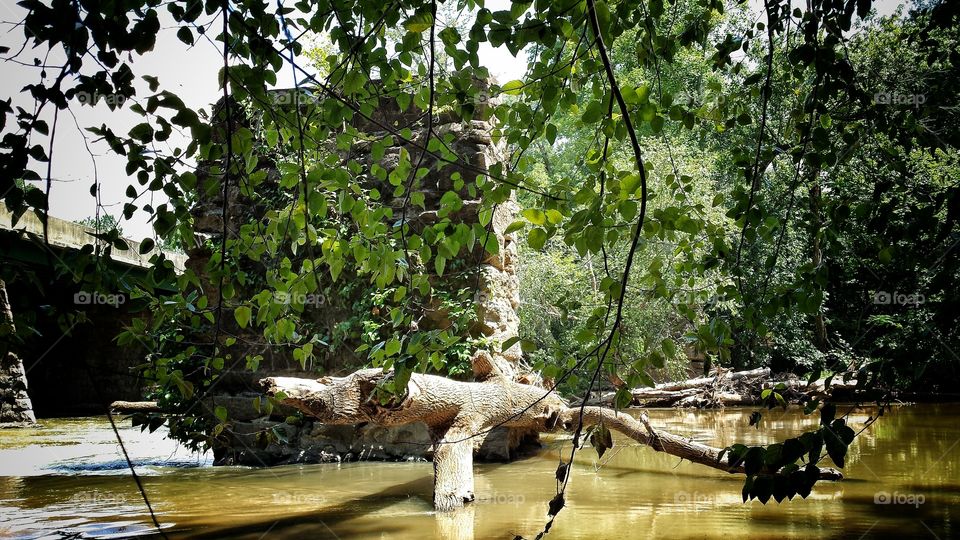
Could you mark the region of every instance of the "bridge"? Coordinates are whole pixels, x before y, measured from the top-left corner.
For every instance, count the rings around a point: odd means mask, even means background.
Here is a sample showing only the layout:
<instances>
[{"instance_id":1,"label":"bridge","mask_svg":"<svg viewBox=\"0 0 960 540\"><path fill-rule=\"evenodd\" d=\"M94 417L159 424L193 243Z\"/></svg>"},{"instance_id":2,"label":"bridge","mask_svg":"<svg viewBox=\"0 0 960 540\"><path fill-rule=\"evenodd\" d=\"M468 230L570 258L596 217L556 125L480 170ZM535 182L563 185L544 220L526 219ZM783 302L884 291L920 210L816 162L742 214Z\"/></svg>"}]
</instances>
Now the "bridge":
<instances>
[{"instance_id":1,"label":"bridge","mask_svg":"<svg viewBox=\"0 0 960 540\"><path fill-rule=\"evenodd\" d=\"M106 246L105 242L95 237L95 229L76 223L51 216L48 217L47 238L45 243L43 225L40 219L32 213L24 213L14 224L14 215L4 207L0 205L0 238L3 242L0 246L0 260L9 258L29 263L46 262L48 247L52 255L57 255L64 250L79 250L88 244ZM112 251L112 261L119 265L145 269L151 266L150 259L153 255L161 253L171 260L178 273L182 272L187 258L185 254L161 249L156 247L144 254L140 254L140 242L124 238L129 249Z\"/></svg>"},{"instance_id":2,"label":"bridge","mask_svg":"<svg viewBox=\"0 0 960 540\"><path fill-rule=\"evenodd\" d=\"M140 280L150 279L150 286L173 289L172 277L184 271L187 255L153 247L141 255L141 243L124 237L128 249L111 248L105 267L113 276L107 280L103 272L91 272L92 247L106 248L107 242L96 237L95 229L52 216L48 218L46 236L42 222L33 213L25 213L17 219L5 208L0 207L0 284L5 284L0 319L0 379L5 382L0 389L0 421L28 421L33 417L73 416L105 413L107 403L116 400L141 398L144 384L136 368L150 351L141 343L120 347L113 338L137 317L149 317L148 305L129 296L130 287ZM159 283L150 277L151 258L160 254L170 261L174 268ZM115 283L118 289L104 292L107 283Z\"/></svg>"}]
</instances>

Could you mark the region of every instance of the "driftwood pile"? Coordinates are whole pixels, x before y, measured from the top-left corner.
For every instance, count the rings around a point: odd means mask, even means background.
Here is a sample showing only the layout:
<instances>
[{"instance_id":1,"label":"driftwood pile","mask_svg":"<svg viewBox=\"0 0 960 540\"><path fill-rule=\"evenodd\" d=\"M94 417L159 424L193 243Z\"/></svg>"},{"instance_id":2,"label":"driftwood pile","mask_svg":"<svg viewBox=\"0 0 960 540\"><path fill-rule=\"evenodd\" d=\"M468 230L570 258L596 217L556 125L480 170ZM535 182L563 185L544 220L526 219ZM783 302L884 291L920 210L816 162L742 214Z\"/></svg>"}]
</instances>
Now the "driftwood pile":
<instances>
[{"instance_id":1,"label":"driftwood pile","mask_svg":"<svg viewBox=\"0 0 960 540\"><path fill-rule=\"evenodd\" d=\"M821 398L838 391L851 391L856 385L856 380L843 381L843 377L836 376L829 382L822 378L811 382L792 375L772 377L769 367L736 372L721 370L710 376L658 384L651 388L635 388L629 391L633 398L631 405L649 407L674 407L715 408L727 406L757 405L763 401L764 389L776 390L788 403L798 403L807 398ZM606 391L593 396L592 403L611 405L614 401L617 392Z\"/></svg>"}]
</instances>

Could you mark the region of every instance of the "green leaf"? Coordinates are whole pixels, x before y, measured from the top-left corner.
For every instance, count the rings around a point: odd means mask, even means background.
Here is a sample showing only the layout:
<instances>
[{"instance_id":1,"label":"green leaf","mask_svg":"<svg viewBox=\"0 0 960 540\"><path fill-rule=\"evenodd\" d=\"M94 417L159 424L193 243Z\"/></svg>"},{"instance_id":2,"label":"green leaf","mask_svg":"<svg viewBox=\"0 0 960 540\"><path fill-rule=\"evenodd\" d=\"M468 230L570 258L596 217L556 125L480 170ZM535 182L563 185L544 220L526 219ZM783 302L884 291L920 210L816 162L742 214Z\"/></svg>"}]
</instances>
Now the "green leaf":
<instances>
[{"instance_id":1,"label":"green leaf","mask_svg":"<svg viewBox=\"0 0 960 540\"><path fill-rule=\"evenodd\" d=\"M404 27L407 31L415 33L421 33L429 29L433 24L434 20L432 14L428 12L421 12L415 14L406 20L403 24Z\"/></svg>"},{"instance_id":2,"label":"green leaf","mask_svg":"<svg viewBox=\"0 0 960 540\"><path fill-rule=\"evenodd\" d=\"M826 428L823 436L826 449L830 458L838 467L843 468L848 446L839 436L834 429Z\"/></svg>"},{"instance_id":3,"label":"green leaf","mask_svg":"<svg viewBox=\"0 0 960 540\"><path fill-rule=\"evenodd\" d=\"M603 454L609 449L613 447L613 442L611 433L603 424L599 424L592 432L589 439L591 444L596 450L600 458L602 458Z\"/></svg>"},{"instance_id":4,"label":"green leaf","mask_svg":"<svg viewBox=\"0 0 960 540\"><path fill-rule=\"evenodd\" d=\"M227 408L221 405L216 406L214 411L215 415L221 422L225 422L227 418L228 413Z\"/></svg>"},{"instance_id":5,"label":"green leaf","mask_svg":"<svg viewBox=\"0 0 960 540\"><path fill-rule=\"evenodd\" d=\"M250 322L252 313L250 306L238 306L234 311L234 316L238 325L242 328L246 328Z\"/></svg>"},{"instance_id":6,"label":"green leaf","mask_svg":"<svg viewBox=\"0 0 960 540\"><path fill-rule=\"evenodd\" d=\"M836 414L836 405L833 403L825 403L821 409L821 418L820 423L825 426L829 426L834 419Z\"/></svg>"},{"instance_id":7,"label":"green leaf","mask_svg":"<svg viewBox=\"0 0 960 540\"><path fill-rule=\"evenodd\" d=\"M515 336L508 339L502 343L501 348L501 352L508 350L508 349L522 340L519 336Z\"/></svg>"},{"instance_id":8,"label":"green leaf","mask_svg":"<svg viewBox=\"0 0 960 540\"><path fill-rule=\"evenodd\" d=\"M192 33L189 27L184 26L180 28L177 32L177 36L179 40L188 45L194 45L194 38Z\"/></svg>"},{"instance_id":9,"label":"green leaf","mask_svg":"<svg viewBox=\"0 0 960 540\"><path fill-rule=\"evenodd\" d=\"M501 88L503 93L509 95L518 95L522 93L522 89L525 85L524 81L518 80L513 80L504 84Z\"/></svg>"},{"instance_id":10,"label":"green leaf","mask_svg":"<svg viewBox=\"0 0 960 540\"><path fill-rule=\"evenodd\" d=\"M526 209L521 212L522 216L535 225L545 225L547 220L546 214L542 211L538 209Z\"/></svg>"},{"instance_id":11,"label":"green leaf","mask_svg":"<svg viewBox=\"0 0 960 540\"><path fill-rule=\"evenodd\" d=\"M558 131L557 126L551 123L548 123L545 128L545 132L544 134L548 142L552 145L555 143L557 136Z\"/></svg>"},{"instance_id":12,"label":"green leaf","mask_svg":"<svg viewBox=\"0 0 960 540\"><path fill-rule=\"evenodd\" d=\"M665 122L664 116L656 115L651 120L651 128L654 134L658 134L662 132Z\"/></svg>"},{"instance_id":13,"label":"green leaf","mask_svg":"<svg viewBox=\"0 0 960 540\"><path fill-rule=\"evenodd\" d=\"M548 238L546 231L538 227L529 231L527 239L528 244L533 250L542 250Z\"/></svg>"},{"instance_id":14,"label":"green leaf","mask_svg":"<svg viewBox=\"0 0 960 540\"><path fill-rule=\"evenodd\" d=\"M509 234L518 231L526 226L526 222L519 220L512 222L504 231L503 234Z\"/></svg>"},{"instance_id":15,"label":"green leaf","mask_svg":"<svg viewBox=\"0 0 960 540\"><path fill-rule=\"evenodd\" d=\"M400 341L396 338L391 338L386 344L384 350L387 356L393 356L397 354L401 349L401 345Z\"/></svg>"},{"instance_id":16,"label":"green leaf","mask_svg":"<svg viewBox=\"0 0 960 540\"><path fill-rule=\"evenodd\" d=\"M269 129L265 131L265 138L268 145L272 148L276 147L279 140L279 132L273 129Z\"/></svg>"},{"instance_id":17,"label":"green leaf","mask_svg":"<svg viewBox=\"0 0 960 540\"><path fill-rule=\"evenodd\" d=\"M625 176L620 182L621 192L627 196L632 196L636 191L640 185L640 176L636 173Z\"/></svg>"},{"instance_id":18,"label":"green leaf","mask_svg":"<svg viewBox=\"0 0 960 540\"><path fill-rule=\"evenodd\" d=\"M661 347L665 355L669 358L675 358L677 354L676 346L672 339L666 338L661 341Z\"/></svg>"},{"instance_id":19,"label":"green leaf","mask_svg":"<svg viewBox=\"0 0 960 540\"><path fill-rule=\"evenodd\" d=\"M599 101L591 101L581 116L581 121L586 124L592 124L597 122L605 116L606 111L604 105Z\"/></svg>"},{"instance_id":20,"label":"green leaf","mask_svg":"<svg viewBox=\"0 0 960 540\"><path fill-rule=\"evenodd\" d=\"M633 395L627 387L623 386L617 389L617 391L615 395L614 402L616 409L623 409L629 406L633 401Z\"/></svg>"},{"instance_id":21,"label":"green leaf","mask_svg":"<svg viewBox=\"0 0 960 540\"><path fill-rule=\"evenodd\" d=\"M148 253L154 249L155 243L153 239L149 238L145 238L140 244L139 249L139 254L144 254Z\"/></svg>"},{"instance_id":22,"label":"green leaf","mask_svg":"<svg viewBox=\"0 0 960 540\"><path fill-rule=\"evenodd\" d=\"M154 131L152 127L149 123L144 122L137 125L130 129L129 134L130 137L144 143L151 142L153 139Z\"/></svg>"}]
</instances>

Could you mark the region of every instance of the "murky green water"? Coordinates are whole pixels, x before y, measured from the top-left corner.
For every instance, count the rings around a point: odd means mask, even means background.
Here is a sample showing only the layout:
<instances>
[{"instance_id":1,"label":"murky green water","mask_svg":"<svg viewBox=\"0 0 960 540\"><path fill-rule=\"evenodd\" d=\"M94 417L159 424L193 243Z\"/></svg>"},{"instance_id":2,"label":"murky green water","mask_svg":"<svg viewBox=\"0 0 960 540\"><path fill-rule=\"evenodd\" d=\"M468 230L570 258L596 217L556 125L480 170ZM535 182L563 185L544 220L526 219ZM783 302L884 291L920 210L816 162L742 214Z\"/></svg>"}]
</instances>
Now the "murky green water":
<instances>
[{"instance_id":1,"label":"murky green water","mask_svg":"<svg viewBox=\"0 0 960 540\"><path fill-rule=\"evenodd\" d=\"M618 438L616 447L599 462L591 448L581 452L564 509L547 538L858 538L887 537L944 539L960 535L960 405L919 405L894 409L860 436L852 447L843 483L820 483L808 499L766 504L740 502L741 478L687 463ZM151 435L127 428L121 430L159 519L170 538L412 538L533 538L543 525L546 505L556 489L553 476L563 441L554 439L535 457L508 464L478 464L476 488L478 501L463 511L441 516L431 510L431 465L427 463L349 463L269 468L211 467L207 458L191 455L158 433ZM105 418L43 421L35 430L0 430L0 537L122 537L151 533L149 518ZM767 413L763 431L748 426L749 409L718 411L651 410L653 423L719 447L734 442L763 442L798 434L811 419L794 411ZM850 416L855 425L867 419L866 410Z\"/></svg>"}]
</instances>

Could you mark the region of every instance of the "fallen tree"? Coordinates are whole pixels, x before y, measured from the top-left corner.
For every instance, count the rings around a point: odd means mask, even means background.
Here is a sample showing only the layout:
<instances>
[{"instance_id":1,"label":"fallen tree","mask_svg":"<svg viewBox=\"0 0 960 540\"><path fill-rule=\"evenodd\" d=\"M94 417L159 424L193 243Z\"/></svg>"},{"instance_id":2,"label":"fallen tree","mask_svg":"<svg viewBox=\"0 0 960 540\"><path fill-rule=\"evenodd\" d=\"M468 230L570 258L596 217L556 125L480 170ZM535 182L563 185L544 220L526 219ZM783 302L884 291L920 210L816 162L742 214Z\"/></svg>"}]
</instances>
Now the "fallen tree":
<instances>
[{"instance_id":1,"label":"fallen tree","mask_svg":"<svg viewBox=\"0 0 960 540\"><path fill-rule=\"evenodd\" d=\"M628 414L597 406L569 406L555 393L540 387L514 381L498 371L488 353L480 352L474 356L473 366L477 382L463 382L433 375L412 374L404 393L382 403L376 390L395 374L377 369L363 369L343 377L324 377L317 380L285 377L270 377L261 381L269 395L327 424L347 424L372 423L390 426L422 421L429 427L434 444L434 506L441 511L455 509L474 499L473 451L483 443L484 437L493 427L502 426L539 432L574 431L581 424L602 424L656 450L716 469L732 473L745 473L743 465L722 450L653 428L644 417L639 420ZM820 468L819 479L839 480L843 475L835 469Z\"/></svg>"},{"instance_id":2,"label":"fallen tree","mask_svg":"<svg viewBox=\"0 0 960 540\"><path fill-rule=\"evenodd\" d=\"M854 390L858 381L838 378L829 382L823 378L813 381L808 381L791 376L772 380L769 367L737 372L720 371L711 376L658 384L651 388L635 388L630 390L631 404L639 406L666 406L706 408L743 405L755 405L763 402L763 391L769 389L778 391L787 402L799 403L808 398L822 398L837 390ZM589 401L593 404L613 404L616 397L616 392L601 392Z\"/></svg>"}]
</instances>

